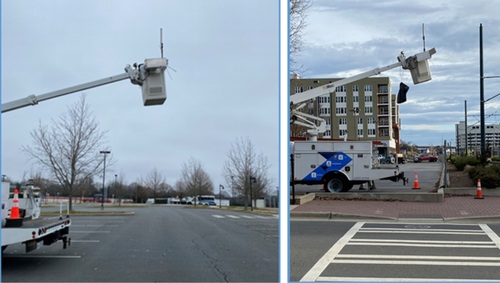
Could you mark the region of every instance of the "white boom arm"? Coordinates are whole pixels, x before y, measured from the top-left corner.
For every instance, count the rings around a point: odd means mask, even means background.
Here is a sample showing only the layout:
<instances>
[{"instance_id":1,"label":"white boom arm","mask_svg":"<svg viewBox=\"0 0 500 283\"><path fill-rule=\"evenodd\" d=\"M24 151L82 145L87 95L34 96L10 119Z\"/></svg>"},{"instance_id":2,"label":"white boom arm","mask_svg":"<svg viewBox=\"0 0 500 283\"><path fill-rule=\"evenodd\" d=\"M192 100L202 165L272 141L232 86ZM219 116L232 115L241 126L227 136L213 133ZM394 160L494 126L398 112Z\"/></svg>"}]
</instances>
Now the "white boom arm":
<instances>
[{"instance_id":1,"label":"white boom arm","mask_svg":"<svg viewBox=\"0 0 500 283\"><path fill-rule=\"evenodd\" d=\"M88 89L116 82L129 78L133 84L141 85L143 94L144 105L154 105L163 104L166 98L164 75L164 71L167 67L168 63L167 59L163 58L156 59L146 59L144 64L135 64L133 69L129 64L125 68L125 73L71 87L43 94L37 96L33 95L20 99L2 104L2 113L37 104L42 101L51 99Z\"/></svg>"},{"instance_id":2,"label":"white boom arm","mask_svg":"<svg viewBox=\"0 0 500 283\"><path fill-rule=\"evenodd\" d=\"M398 62L393 64L371 70L348 78L343 79L299 93L290 96L290 107L295 107L295 109L291 109L291 123L309 127L308 134L313 137L326 131L326 121L322 118L303 113L304 112L297 111L304 106L304 103L311 99L334 92L336 87L348 84L359 80L365 78L399 67L410 70L414 84L416 84L431 80L431 76L427 61L436 51L434 47L431 50L422 52L410 57L406 58L402 52L398 57ZM320 125L318 127L314 121L306 120L309 119L320 121ZM305 123L301 121L308 121Z\"/></svg>"}]
</instances>

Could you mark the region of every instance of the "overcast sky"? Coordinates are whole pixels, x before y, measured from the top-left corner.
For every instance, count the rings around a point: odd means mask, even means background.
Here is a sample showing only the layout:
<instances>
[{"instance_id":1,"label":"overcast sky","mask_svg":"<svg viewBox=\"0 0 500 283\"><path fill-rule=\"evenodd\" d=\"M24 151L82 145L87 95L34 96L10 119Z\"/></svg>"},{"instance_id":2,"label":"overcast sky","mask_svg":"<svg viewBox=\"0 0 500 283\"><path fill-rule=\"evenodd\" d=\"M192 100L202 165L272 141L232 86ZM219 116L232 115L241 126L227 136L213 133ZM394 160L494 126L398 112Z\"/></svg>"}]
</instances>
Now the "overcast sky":
<instances>
[{"instance_id":1,"label":"overcast sky","mask_svg":"<svg viewBox=\"0 0 500 283\"><path fill-rule=\"evenodd\" d=\"M444 140L456 145L455 124L464 120L464 100L467 100L469 117L468 124L479 124L479 24L483 23L484 69L485 76L500 75L500 7L498 1L480 0L475 1L461 0L438 1L434 0L408 1L399 0L385 1L352 0L348 1L312 0L307 19L308 25L305 30L303 51L297 60L307 70L301 73L302 78L345 77L397 62L396 58L402 50L408 56L423 51L422 32L422 23L425 24L425 45L427 50L434 47L437 51L430 62L432 81L413 86L410 73L396 69L379 75L391 77L392 90L396 95L401 81L410 86L407 102L400 105L401 121L401 136L402 140L420 145L442 145ZM484 104L486 116L493 115L486 119L487 123L500 123L500 113L500 96ZM500 78L495 79L485 79L485 100L500 93Z\"/></svg>"},{"instance_id":2,"label":"overcast sky","mask_svg":"<svg viewBox=\"0 0 500 283\"><path fill-rule=\"evenodd\" d=\"M106 170L108 180L112 181L115 173L132 183L157 168L172 187L180 178L182 164L193 158L200 161L212 179L216 192L219 184L227 186L221 173L229 150L238 138L250 138L257 152L266 156L271 167L268 173L275 187L278 183L278 76L279 72L278 1L259 0L171 1L165 0L131 1L127 0L105 1L20 1L2 1L2 97L2 102L7 102L33 94L40 94L123 73L126 64L143 63L145 58L160 58L160 28L163 28L164 53L174 71L170 70L171 79L167 74L167 101L163 106L143 107L140 88L128 80L84 91L89 105L102 130L108 131L106 141L116 162L115 166ZM36 171L36 166L20 148L33 143L29 133L41 122L48 124L66 111L67 107L78 101L82 93L77 93L43 102L38 105L2 114L2 173L18 181L26 173Z\"/></svg>"}]
</instances>

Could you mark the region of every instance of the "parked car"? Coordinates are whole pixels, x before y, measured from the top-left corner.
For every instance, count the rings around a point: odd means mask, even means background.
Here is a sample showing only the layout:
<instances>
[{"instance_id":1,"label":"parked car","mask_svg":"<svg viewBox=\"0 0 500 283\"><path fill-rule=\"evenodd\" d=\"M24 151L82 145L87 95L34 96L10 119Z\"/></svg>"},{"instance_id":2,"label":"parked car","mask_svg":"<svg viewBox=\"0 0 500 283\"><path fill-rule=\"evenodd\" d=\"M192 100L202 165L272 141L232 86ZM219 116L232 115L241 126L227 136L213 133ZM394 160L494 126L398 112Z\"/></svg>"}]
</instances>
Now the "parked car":
<instances>
[{"instance_id":1,"label":"parked car","mask_svg":"<svg viewBox=\"0 0 500 283\"><path fill-rule=\"evenodd\" d=\"M435 162L439 159L438 158L436 155L430 154L422 154L418 156L417 155L414 159L414 163L415 161L416 163L424 161Z\"/></svg>"},{"instance_id":2,"label":"parked car","mask_svg":"<svg viewBox=\"0 0 500 283\"><path fill-rule=\"evenodd\" d=\"M381 165L382 164L394 164L395 162L395 160L394 156L391 155L387 156L379 155L378 159Z\"/></svg>"}]
</instances>

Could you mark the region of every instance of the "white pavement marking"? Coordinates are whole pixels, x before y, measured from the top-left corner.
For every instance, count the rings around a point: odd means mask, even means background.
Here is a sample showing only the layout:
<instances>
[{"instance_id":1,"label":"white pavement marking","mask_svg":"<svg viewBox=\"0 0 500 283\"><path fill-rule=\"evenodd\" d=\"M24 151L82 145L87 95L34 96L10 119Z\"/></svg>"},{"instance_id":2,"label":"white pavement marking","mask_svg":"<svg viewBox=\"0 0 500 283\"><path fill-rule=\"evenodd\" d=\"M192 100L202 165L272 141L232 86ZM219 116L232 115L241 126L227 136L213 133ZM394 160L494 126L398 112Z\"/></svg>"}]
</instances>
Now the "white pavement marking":
<instances>
[{"instance_id":1,"label":"white pavement marking","mask_svg":"<svg viewBox=\"0 0 500 283\"><path fill-rule=\"evenodd\" d=\"M448 261L427 261L405 260L362 260L358 259L350 260L336 260L336 259L331 262L337 264L365 264L376 265L374 264L383 265L383 264L390 265L423 265L444 266L444 265L451 266L479 266L496 267L500 267L500 262L470 262Z\"/></svg>"},{"instance_id":2,"label":"white pavement marking","mask_svg":"<svg viewBox=\"0 0 500 283\"><path fill-rule=\"evenodd\" d=\"M212 215L212 217L219 218L226 218L224 216L220 215Z\"/></svg>"},{"instance_id":3,"label":"white pavement marking","mask_svg":"<svg viewBox=\"0 0 500 283\"><path fill-rule=\"evenodd\" d=\"M231 215L230 215L225 216L231 218L235 219L239 219L240 217L239 216Z\"/></svg>"},{"instance_id":4,"label":"white pavement marking","mask_svg":"<svg viewBox=\"0 0 500 283\"><path fill-rule=\"evenodd\" d=\"M437 244L415 243L397 243L379 242L381 243L373 242L368 242L364 243L358 242L354 242L352 243L348 243L345 245L358 246L393 246L416 247L428 247L457 248L494 248L494 249L498 248L494 245L475 245L453 244Z\"/></svg>"},{"instance_id":5,"label":"white pavement marking","mask_svg":"<svg viewBox=\"0 0 500 283\"><path fill-rule=\"evenodd\" d=\"M420 259L441 260L459 260L482 261L500 261L500 257L489 257L467 256L440 256L418 255L386 255L364 254L340 254L335 257L338 258L356 258L371 259L369 258L378 259L402 259L400 260L409 259Z\"/></svg>"},{"instance_id":6,"label":"white pavement marking","mask_svg":"<svg viewBox=\"0 0 500 283\"><path fill-rule=\"evenodd\" d=\"M379 227L381 228L362 228L361 227L360 232L373 231L384 231L397 233L401 231L410 231L423 232L427 231L446 232L469 232L473 233L480 234L484 233L484 231L477 229L428 229L408 228L385 228Z\"/></svg>"},{"instance_id":7,"label":"white pavement marking","mask_svg":"<svg viewBox=\"0 0 500 283\"><path fill-rule=\"evenodd\" d=\"M490 245L494 244L490 241L449 241L427 240L414 240L392 239L361 239L357 238L355 239L351 239L350 243L351 242L389 242L414 243L445 244L478 244Z\"/></svg>"},{"instance_id":8,"label":"white pavement marking","mask_svg":"<svg viewBox=\"0 0 500 283\"><path fill-rule=\"evenodd\" d=\"M319 278L321 274L337 255L338 255L340 251L349 241L360 229L364 224L364 222L357 222L351 229L330 248L323 256L304 276L300 281L315 281Z\"/></svg>"},{"instance_id":9,"label":"white pavement marking","mask_svg":"<svg viewBox=\"0 0 500 283\"><path fill-rule=\"evenodd\" d=\"M495 244L500 250L500 237L493 231L491 229L488 225L484 224L479 224L479 225L481 228L489 237Z\"/></svg>"},{"instance_id":10,"label":"white pavement marking","mask_svg":"<svg viewBox=\"0 0 500 283\"><path fill-rule=\"evenodd\" d=\"M498 280L489 280L473 279L475 280L467 279L453 279L431 278L379 278L373 277L375 278L361 277L319 277L317 281L320 282L379 282L429 282L433 281L438 282L498 282Z\"/></svg>"}]
</instances>

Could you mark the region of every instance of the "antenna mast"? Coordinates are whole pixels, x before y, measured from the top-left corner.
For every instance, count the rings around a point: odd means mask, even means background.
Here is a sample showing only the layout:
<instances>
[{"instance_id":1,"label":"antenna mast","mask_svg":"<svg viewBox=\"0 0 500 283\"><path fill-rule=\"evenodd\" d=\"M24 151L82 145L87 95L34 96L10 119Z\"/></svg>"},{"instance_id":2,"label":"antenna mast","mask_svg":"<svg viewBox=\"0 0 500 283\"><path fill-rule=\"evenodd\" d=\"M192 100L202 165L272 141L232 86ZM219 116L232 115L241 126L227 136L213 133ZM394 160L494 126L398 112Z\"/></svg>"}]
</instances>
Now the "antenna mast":
<instances>
[{"instance_id":1,"label":"antenna mast","mask_svg":"<svg viewBox=\"0 0 500 283\"><path fill-rule=\"evenodd\" d=\"M424 23L422 23L422 33L423 45L423 49L424 53L426 51L425 44L425 38L424 27Z\"/></svg>"},{"instance_id":2,"label":"antenna mast","mask_svg":"<svg viewBox=\"0 0 500 283\"><path fill-rule=\"evenodd\" d=\"M160 28L160 44L161 54L161 58L165 57L163 55L163 47L162 32L162 28Z\"/></svg>"}]
</instances>

